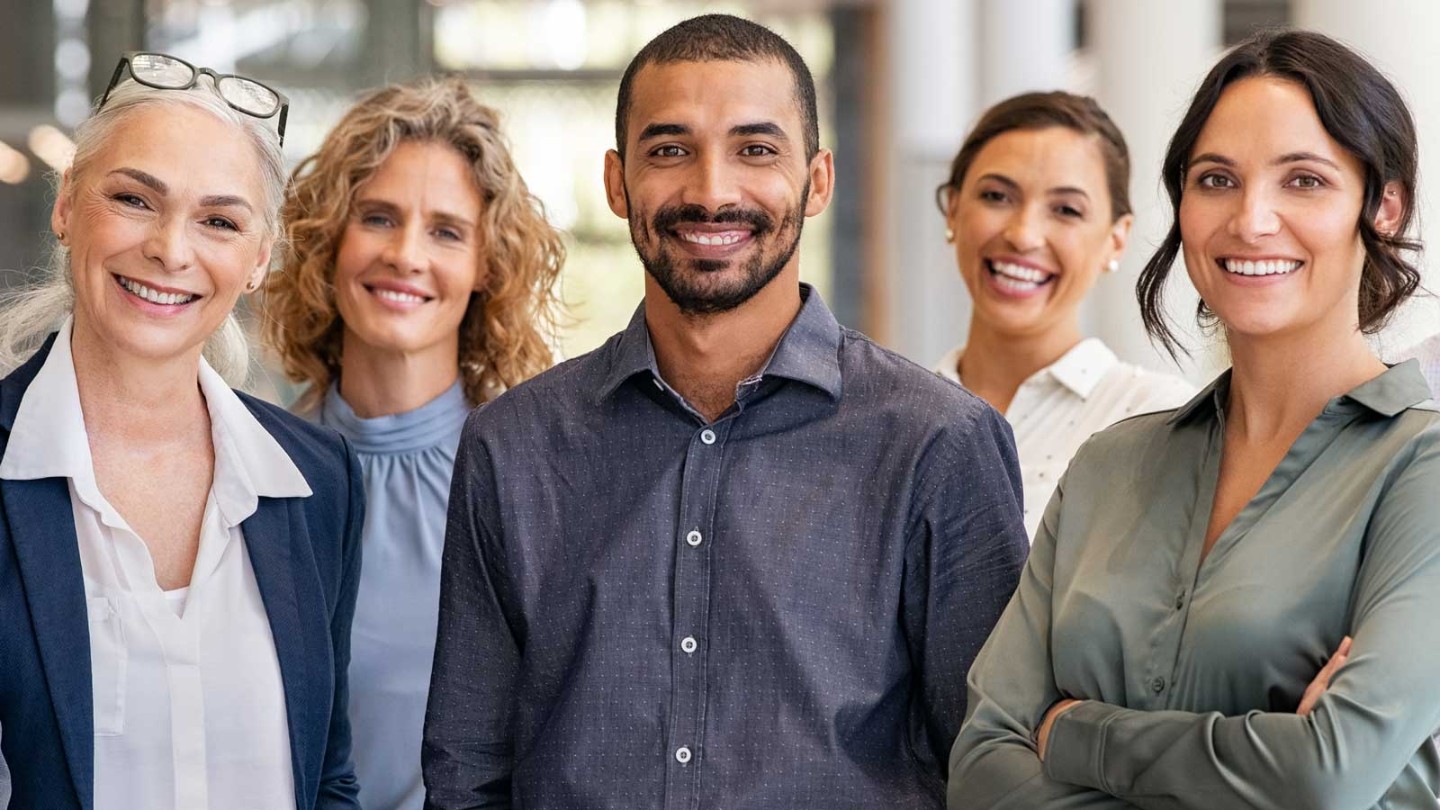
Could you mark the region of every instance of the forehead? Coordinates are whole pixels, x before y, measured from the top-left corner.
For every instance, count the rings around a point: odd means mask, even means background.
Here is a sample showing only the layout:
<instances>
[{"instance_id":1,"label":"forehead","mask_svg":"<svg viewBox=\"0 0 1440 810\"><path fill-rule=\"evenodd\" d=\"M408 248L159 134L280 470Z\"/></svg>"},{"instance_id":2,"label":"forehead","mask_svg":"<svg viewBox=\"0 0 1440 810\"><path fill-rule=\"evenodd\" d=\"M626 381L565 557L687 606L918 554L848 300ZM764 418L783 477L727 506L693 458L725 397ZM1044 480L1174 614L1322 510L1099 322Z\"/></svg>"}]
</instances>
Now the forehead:
<instances>
[{"instance_id":1,"label":"forehead","mask_svg":"<svg viewBox=\"0 0 1440 810\"><path fill-rule=\"evenodd\" d=\"M457 149L445 144L427 141L403 141L394 148L377 169L374 174L359 187L360 194L413 194L421 197L447 201L449 205L465 205L472 208L479 208L479 194L474 181L471 165Z\"/></svg>"},{"instance_id":2,"label":"forehead","mask_svg":"<svg viewBox=\"0 0 1440 810\"><path fill-rule=\"evenodd\" d=\"M1098 136L1061 126L1048 126L1037 129L1010 130L993 137L981 148L967 172L967 183L989 172L1003 174L1013 180L1041 182L1048 186L1069 186L1104 189L1106 185L1106 167Z\"/></svg>"},{"instance_id":3,"label":"forehead","mask_svg":"<svg viewBox=\"0 0 1440 810\"><path fill-rule=\"evenodd\" d=\"M1296 81L1270 76L1242 78L1225 88L1201 130L1193 148L1191 157L1208 152L1213 152L1242 161L1246 159L1264 160L1295 152L1312 152L1358 169L1358 161L1330 136L1320 120L1309 91Z\"/></svg>"},{"instance_id":4,"label":"forehead","mask_svg":"<svg viewBox=\"0 0 1440 810\"><path fill-rule=\"evenodd\" d=\"M777 124L794 140L801 139L802 117L795 79L788 66L779 60L729 61L681 62L646 65L634 76L626 139L633 141L644 128L653 124L680 124L700 135L726 131L737 124L767 121Z\"/></svg>"},{"instance_id":5,"label":"forehead","mask_svg":"<svg viewBox=\"0 0 1440 810\"><path fill-rule=\"evenodd\" d=\"M102 147L97 150L86 167L86 175L100 177L120 167L140 169L179 191L189 190L199 195L228 194L246 196L257 202L262 198L260 156L246 135L233 124L222 120L203 110L182 104L151 103L132 109L113 125Z\"/></svg>"}]
</instances>

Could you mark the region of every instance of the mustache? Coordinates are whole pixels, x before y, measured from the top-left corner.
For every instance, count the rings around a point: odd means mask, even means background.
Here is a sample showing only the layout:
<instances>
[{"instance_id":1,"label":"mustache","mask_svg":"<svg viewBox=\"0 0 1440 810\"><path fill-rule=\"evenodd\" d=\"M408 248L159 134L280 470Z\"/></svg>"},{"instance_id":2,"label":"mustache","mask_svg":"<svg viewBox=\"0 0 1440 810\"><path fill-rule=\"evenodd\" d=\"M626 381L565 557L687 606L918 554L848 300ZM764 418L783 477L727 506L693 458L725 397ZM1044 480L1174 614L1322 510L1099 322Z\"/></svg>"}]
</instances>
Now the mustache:
<instances>
[{"instance_id":1,"label":"mustache","mask_svg":"<svg viewBox=\"0 0 1440 810\"><path fill-rule=\"evenodd\" d=\"M657 210L652 219L652 227L656 232L669 231L682 224L738 224L749 225L757 235L768 232L774 228L774 219L761 210L733 207L725 208L713 213L698 204L664 206Z\"/></svg>"}]
</instances>

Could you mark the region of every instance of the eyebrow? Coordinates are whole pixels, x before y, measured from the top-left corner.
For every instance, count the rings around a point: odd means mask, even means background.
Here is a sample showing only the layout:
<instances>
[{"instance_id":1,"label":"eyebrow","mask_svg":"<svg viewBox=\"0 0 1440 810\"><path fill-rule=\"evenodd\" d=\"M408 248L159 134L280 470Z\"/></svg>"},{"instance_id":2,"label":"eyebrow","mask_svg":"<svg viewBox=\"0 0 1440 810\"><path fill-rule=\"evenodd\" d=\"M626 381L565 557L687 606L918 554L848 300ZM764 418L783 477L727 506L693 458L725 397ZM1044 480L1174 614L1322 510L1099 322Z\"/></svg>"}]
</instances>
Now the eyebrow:
<instances>
[{"instance_id":1,"label":"eyebrow","mask_svg":"<svg viewBox=\"0 0 1440 810\"><path fill-rule=\"evenodd\" d=\"M138 169L127 167L112 170L111 174L121 174L137 181L164 196L169 194L169 188L167 184L158 178L148 173ZM209 195L200 199L200 206L205 207L241 207L249 211L253 211L251 204L242 197L235 195Z\"/></svg>"},{"instance_id":2,"label":"eyebrow","mask_svg":"<svg viewBox=\"0 0 1440 810\"><path fill-rule=\"evenodd\" d=\"M1340 167L1335 162L1316 153L1305 151L1287 153L1271 161L1271 165L1283 165L1289 163L1309 161L1322 163L1338 170ZM1237 162L1216 153L1205 153L1195 157L1188 165L1193 166L1202 163L1213 163L1228 167L1235 167Z\"/></svg>"},{"instance_id":3,"label":"eyebrow","mask_svg":"<svg viewBox=\"0 0 1440 810\"><path fill-rule=\"evenodd\" d=\"M690 129L684 125L669 123L657 123L646 126L639 135L638 140L640 142L659 137L676 136L690 134Z\"/></svg>"},{"instance_id":4,"label":"eyebrow","mask_svg":"<svg viewBox=\"0 0 1440 810\"><path fill-rule=\"evenodd\" d=\"M168 185L154 176L141 170L127 167L112 170L111 174L121 174L127 176L148 187L162 195L167 195L169 191Z\"/></svg>"},{"instance_id":5,"label":"eyebrow","mask_svg":"<svg viewBox=\"0 0 1440 810\"><path fill-rule=\"evenodd\" d=\"M767 121L743 124L732 127L729 133L731 137L743 137L761 135L767 136L781 140L788 140L788 136L782 128L776 123Z\"/></svg>"}]
</instances>

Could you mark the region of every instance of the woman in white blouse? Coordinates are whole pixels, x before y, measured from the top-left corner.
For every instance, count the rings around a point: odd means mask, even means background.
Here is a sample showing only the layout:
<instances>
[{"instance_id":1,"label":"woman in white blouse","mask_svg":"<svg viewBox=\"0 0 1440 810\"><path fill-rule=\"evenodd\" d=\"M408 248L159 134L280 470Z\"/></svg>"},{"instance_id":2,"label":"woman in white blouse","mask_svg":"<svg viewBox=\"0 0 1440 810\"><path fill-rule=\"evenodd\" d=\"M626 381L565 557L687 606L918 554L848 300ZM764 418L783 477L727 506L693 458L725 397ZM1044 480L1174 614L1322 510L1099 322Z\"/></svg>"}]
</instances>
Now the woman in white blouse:
<instances>
[{"instance_id":1,"label":"woman in white blouse","mask_svg":"<svg viewBox=\"0 0 1440 810\"><path fill-rule=\"evenodd\" d=\"M284 97L254 80L219 75L158 53L123 57L95 114L76 131L76 157L60 186L51 222L60 247L52 276L0 311L0 368L13 369L0 385L0 713L17 807L172 810L357 807L345 706L349 629L358 580L363 497L354 456L341 438L230 389L248 368L247 347L231 312L242 292L256 289L268 269L284 182L280 146L287 109Z\"/></svg>"},{"instance_id":2,"label":"woman in white blouse","mask_svg":"<svg viewBox=\"0 0 1440 810\"><path fill-rule=\"evenodd\" d=\"M1078 307L1103 272L1116 272L1134 221L1128 200L1129 158L1124 138L1109 117L1092 99L1062 92L1021 94L989 108L966 138L937 197L973 307L967 341L940 361L936 372L967 387L1004 414L1014 430L1023 479L1026 529L1032 538L1058 478L1080 445L1092 434L1127 416L1182 405L1194 391L1185 381L1121 362L1100 339L1082 337Z\"/></svg>"}]
</instances>

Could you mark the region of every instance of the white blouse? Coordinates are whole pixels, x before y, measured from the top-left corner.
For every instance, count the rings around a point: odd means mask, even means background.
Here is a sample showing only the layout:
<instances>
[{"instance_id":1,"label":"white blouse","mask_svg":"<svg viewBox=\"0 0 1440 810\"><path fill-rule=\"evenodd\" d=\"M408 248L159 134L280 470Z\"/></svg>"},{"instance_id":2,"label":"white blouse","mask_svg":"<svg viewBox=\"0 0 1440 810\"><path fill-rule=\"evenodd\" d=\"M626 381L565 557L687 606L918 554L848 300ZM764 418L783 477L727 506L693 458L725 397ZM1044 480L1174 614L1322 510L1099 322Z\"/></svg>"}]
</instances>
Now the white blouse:
<instances>
[{"instance_id":1,"label":"white blouse","mask_svg":"<svg viewBox=\"0 0 1440 810\"><path fill-rule=\"evenodd\" d=\"M161 591L147 547L98 490L78 393L67 322L20 404L0 478L66 477L69 483L88 610L94 714L94 810L144 807L150 810L295 808L295 790L283 687L274 641L239 524L255 512L259 497L306 497L312 492L291 459L203 359L198 380L211 419L215 461L212 485L205 508L198 551L189 588Z\"/></svg>"},{"instance_id":2,"label":"white blouse","mask_svg":"<svg viewBox=\"0 0 1440 810\"><path fill-rule=\"evenodd\" d=\"M1005 415L1013 430L1021 469L1024 495L1024 523L1032 541L1058 481L1079 447L1093 434L1118 421L1134 415L1177 407L1186 403L1197 389L1179 377L1153 372L1122 362L1099 338L1088 338L1077 344L1053 364L1033 374L1020 385ZM937 374L963 385L957 369L963 346L947 354L936 367Z\"/></svg>"}]
</instances>

